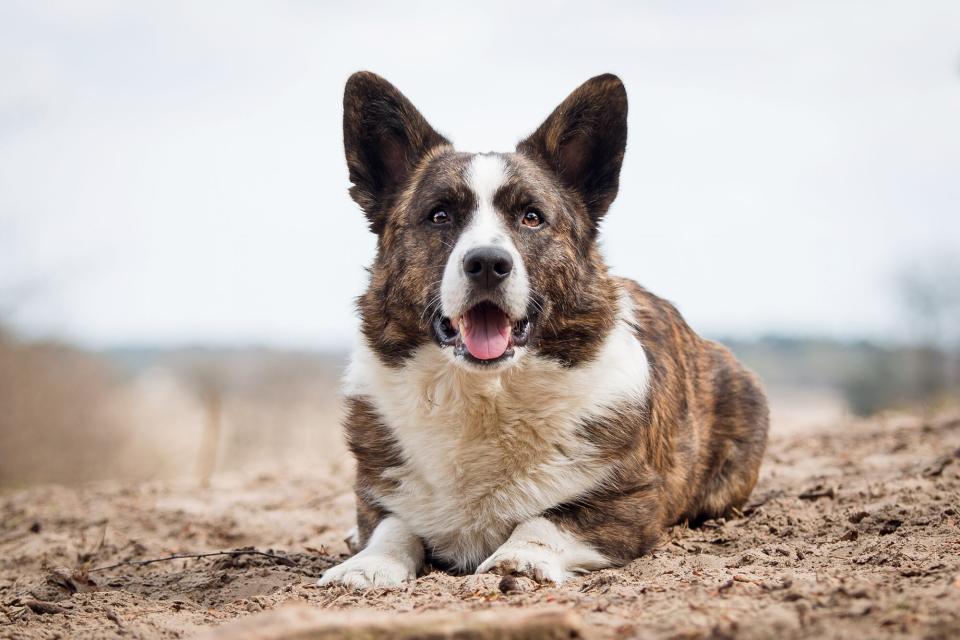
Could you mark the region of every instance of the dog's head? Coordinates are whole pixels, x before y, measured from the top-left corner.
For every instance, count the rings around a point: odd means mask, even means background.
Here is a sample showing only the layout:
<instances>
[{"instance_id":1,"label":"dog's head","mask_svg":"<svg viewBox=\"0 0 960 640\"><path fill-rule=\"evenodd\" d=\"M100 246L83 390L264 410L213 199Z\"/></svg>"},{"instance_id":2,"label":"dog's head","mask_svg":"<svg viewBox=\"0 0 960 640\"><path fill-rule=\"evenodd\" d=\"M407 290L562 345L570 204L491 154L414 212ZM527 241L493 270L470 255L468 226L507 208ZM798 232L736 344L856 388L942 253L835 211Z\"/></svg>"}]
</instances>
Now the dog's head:
<instances>
[{"instance_id":1,"label":"dog's head","mask_svg":"<svg viewBox=\"0 0 960 640\"><path fill-rule=\"evenodd\" d=\"M344 95L344 143L354 200L361 206L379 243L368 290L359 300L364 335L379 357L389 364L400 364L422 346L431 343L470 370L504 370L530 352L571 365L590 358L615 320L617 293L596 246L599 222L616 196L626 139L627 98L622 82L612 74L595 77L578 88L512 153L464 153L456 151L394 86L373 73L359 72L349 78Z\"/></svg>"}]
</instances>

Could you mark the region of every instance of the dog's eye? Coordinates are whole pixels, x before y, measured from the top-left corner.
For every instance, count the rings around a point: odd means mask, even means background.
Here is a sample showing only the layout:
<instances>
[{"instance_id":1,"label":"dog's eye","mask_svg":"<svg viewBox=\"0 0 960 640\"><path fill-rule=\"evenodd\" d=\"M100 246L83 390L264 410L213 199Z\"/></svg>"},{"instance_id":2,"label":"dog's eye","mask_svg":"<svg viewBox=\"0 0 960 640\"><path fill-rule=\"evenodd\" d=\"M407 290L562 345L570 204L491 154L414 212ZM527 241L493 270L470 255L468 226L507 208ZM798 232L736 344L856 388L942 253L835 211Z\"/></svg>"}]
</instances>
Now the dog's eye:
<instances>
[{"instance_id":1,"label":"dog's eye","mask_svg":"<svg viewBox=\"0 0 960 640\"><path fill-rule=\"evenodd\" d=\"M450 216L444 210L438 210L431 213L430 220L433 224L440 225L450 222Z\"/></svg>"},{"instance_id":2,"label":"dog's eye","mask_svg":"<svg viewBox=\"0 0 960 640\"><path fill-rule=\"evenodd\" d=\"M526 226L531 227L536 227L540 226L543 222L542 216L536 211L531 209L527 211L524 215L522 219L522 223Z\"/></svg>"}]
</instances>

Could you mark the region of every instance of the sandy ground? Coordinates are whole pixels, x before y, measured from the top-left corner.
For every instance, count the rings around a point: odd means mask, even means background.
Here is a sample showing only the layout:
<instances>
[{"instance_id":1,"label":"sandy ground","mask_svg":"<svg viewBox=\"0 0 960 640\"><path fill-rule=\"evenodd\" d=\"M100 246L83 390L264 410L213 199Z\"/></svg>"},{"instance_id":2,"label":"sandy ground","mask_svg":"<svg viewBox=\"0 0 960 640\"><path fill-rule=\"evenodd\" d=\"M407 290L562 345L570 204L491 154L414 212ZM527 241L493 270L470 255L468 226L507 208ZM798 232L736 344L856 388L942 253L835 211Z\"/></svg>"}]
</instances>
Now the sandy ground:
<instances>
[{"instance_id":1,"label":"sandy ground","mask_svg":"<svg viewBox=\"0 0 960 640\"><path fill-rule=\"evenodd\" d=\"M960 623L960 416L927 419L905 417L839 424L816 431L782 433L773 437L759 486L743 517L698 528L674 527L656 552L621 569L597 572L557 587L487 576L458 577L431 570L403 590L353 593L339 587L319 588L313 584L324 569L346 556L342 536L353 522L349 464L340 461L311 474L254 475L219 478L209 487L160 483L123 486L104 484L75 488L47 486L0 494L0 638L186 638L207 627L293 602L334 609L365 607L391 611L488 609L550 603L574 609L582 616L588 637L718 638L731 637L959 637ZM219 556L102 568L125 561L140 561L178 553L237 549L249 546L271 555Z\"/></svg>"}]
</instances>

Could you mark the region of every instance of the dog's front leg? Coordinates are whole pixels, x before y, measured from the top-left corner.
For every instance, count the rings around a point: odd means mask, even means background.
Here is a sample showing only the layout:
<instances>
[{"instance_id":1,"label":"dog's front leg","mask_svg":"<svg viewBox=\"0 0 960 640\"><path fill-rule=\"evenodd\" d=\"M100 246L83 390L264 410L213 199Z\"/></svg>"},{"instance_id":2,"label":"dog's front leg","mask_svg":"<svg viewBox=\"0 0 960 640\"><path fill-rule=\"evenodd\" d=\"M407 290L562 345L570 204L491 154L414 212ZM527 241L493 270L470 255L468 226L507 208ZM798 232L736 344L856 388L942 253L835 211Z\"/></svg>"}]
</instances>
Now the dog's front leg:
<instances>
[{"instance_id":1,"label":"dog's front leg","mask_svg":"<svg viewBox=\"0 0 960 640\"><path fill-rule=\"evenodd\" d=\"M559 584L573 575L611 566L613 562L570 531L561 528L545 517L537 517L520 524L515 529L509 539L478 567L477 573L514 574L527 576L539 582L550 582Z\"/></svg>"},{"instance_id":2,"label":"dog's front leg","mask_svg":"<svg viewBox=\"0 0 960 640\"><path fill-rule=\"evenodd\" d=\"M414 579L423 562L424 556L424 548L421 540L396 516L388 516L379 522L372 534L365 548L341 564L327 570L318 582L319 585L340 584L356 589L364 589L376 587L396 587L408 580Z\"/></svg>"}]
</instances>

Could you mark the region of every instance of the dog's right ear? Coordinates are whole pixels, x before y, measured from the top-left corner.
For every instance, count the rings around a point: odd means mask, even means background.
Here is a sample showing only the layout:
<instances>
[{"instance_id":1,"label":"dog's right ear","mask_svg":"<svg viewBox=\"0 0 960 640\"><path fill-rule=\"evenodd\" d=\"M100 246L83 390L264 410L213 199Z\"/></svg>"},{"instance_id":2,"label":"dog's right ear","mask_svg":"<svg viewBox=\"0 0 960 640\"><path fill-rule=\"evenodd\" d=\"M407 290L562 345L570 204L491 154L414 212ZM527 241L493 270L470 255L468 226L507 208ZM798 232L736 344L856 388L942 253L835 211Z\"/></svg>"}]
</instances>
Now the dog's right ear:
<instances>
[{"instance_id":1,"label":"dog's right ear","mask_svg":"<svg viewBox=\"0 0 960 640\"><path fill-rule=\"evenodd\" d=\"M450 145L449 141L435 131L406 97L386 80L370 72L363 71L352 74L345 86L343 123L344 145L351 183L350 194L366 214L372 231L379 234L384 226L386 212L418 163L427 152L440 145Z\"/></svg>"}]
</instances>

